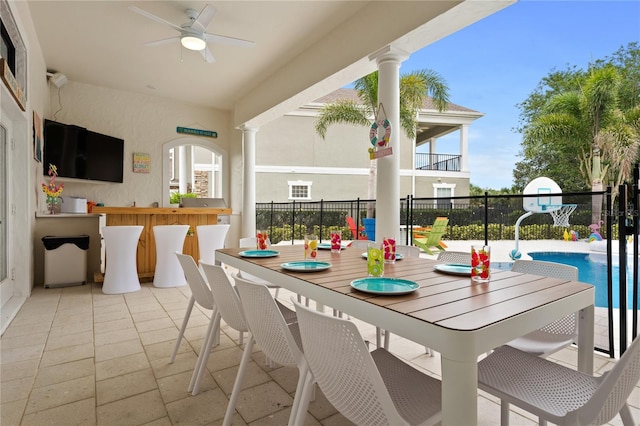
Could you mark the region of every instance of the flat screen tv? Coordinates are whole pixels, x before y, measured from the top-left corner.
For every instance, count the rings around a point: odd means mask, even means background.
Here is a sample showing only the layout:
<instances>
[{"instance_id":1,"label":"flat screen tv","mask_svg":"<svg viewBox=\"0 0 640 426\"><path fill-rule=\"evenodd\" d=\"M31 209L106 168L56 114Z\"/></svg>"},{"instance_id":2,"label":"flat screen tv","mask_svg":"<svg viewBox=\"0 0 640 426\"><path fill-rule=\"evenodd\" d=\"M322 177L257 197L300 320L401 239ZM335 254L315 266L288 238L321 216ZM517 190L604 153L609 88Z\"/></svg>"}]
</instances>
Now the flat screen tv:
<instances>
[{"instance_id":1,"label":"flat screen tv","mask_svg":"<svg viewBox=\"0 0 640 426\"><path fill-rule=\"evenodd\" d=\"M124 140L91 131L79 126L69 125L49 120L44 120L44 143L43 148L44 172L45 176L48 171L48 164L56 165L59 177L98 181L123 183L124 149Z\"/></svg>"}]
</instances>

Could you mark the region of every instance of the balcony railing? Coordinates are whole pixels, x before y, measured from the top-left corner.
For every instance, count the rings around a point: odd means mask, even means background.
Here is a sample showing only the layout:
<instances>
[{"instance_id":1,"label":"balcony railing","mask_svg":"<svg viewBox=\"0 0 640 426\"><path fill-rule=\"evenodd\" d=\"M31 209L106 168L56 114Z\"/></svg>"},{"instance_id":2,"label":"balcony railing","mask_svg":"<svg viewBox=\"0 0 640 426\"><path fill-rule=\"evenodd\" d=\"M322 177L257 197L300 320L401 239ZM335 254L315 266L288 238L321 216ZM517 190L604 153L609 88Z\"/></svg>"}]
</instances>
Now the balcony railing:
<instances>
[{"instance_id":1,"label":"balcony railing","mask_svg":"<svg viewBox=\"0 0 640 426\"><path fill-rule=\"evenodd\" d=\"M416 153L416 170L457 171L461 171L461 155L453 154L440 154L420 153Z\"/></svg>"}]
</instances>

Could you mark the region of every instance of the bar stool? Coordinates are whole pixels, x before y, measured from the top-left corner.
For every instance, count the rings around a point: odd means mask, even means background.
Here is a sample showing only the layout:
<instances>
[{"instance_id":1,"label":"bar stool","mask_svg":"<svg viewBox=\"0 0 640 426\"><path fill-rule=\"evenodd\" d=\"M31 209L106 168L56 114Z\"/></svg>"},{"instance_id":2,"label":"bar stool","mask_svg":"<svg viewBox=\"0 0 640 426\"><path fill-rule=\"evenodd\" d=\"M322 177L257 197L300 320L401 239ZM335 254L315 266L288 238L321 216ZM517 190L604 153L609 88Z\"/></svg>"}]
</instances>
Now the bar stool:
<instances>
[{"instance_id":1,"label":"bar stool","mask_svg":"<svg viewBox=\"0 0 640 426\"><path fill-rule=\"evenodd\" d=\"M199 257L198 261L202 261L206 263L215 264L215 250L224 248L226 236L231 226L227 224L219 224L217 225L202 225L196 226L196 232L198 240L199 253Z\"/></svg>"},{"instance_id":2,"label":"bar stool","mask_svg":"<svg viewBox=\"0 0 640 426\"><path fill-rule=\"evenodd\" d=\"M106 226L101 229L104 239L106 254L106 263L104 280L102 290L106 294L117 294L133 292L140 290L140 283L137 272L136 255L138 241L144 226Z\"/></svg>"},{"instance_id":3,"label":"bar stool","mask_svg":"<svg viewBox=\"0 0 640 426\"><path fill-rule=\"evenodd\" d=\"M175 254L176 252L183 253L184 242L190 225L158 225L153 227L155 241L156 255L156 262L153 283L154 286L163 288L184 286L187 282L182 268Z\"/></svg>"}]
</instances>

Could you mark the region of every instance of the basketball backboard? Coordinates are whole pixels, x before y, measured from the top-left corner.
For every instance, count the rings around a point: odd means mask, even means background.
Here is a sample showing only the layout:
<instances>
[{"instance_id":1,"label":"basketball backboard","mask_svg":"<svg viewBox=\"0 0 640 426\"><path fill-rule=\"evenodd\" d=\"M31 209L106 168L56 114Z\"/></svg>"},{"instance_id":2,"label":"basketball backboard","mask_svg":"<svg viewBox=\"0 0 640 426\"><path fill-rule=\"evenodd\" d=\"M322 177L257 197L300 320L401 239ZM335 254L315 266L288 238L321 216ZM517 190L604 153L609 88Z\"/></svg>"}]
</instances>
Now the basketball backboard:
<instances>
[{"instance_id":1,"label":"basketball backboard","mask_svg":"<svg viewBox=\"0 0 640 426\"><path fill-rule=\"evenodd\" d=\"M548 213L562 207L562 196L556 194L561 194L562 192L561 188L552 179L545 177L540 177L531 181L525 188L522 195L537 195L535 196L527 196L523 198L523 206L524 210L536 213Z\"/></svg>"}]
</instances>

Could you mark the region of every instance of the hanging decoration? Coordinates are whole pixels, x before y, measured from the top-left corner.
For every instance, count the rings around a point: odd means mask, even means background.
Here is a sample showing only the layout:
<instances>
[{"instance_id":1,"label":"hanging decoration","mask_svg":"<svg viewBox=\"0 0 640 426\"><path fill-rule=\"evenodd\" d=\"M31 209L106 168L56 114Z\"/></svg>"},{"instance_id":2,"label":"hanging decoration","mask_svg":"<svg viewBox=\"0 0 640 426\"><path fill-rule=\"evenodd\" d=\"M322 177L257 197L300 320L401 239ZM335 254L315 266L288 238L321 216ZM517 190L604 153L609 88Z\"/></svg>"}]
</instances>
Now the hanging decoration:
<instances>
[{"instance_id":1,"label":"hanging decoration","mask_svg":"<svg viewBox=\"0 0 640 426\"><path fill-rule=\"evenodd\" d=\"M387 119L383 104L380 102L375 119L371 126L369 135L372 146L369 150L369 156L371 160L387 156L392 155L392 149L389 145L391 130L391 125L388 119Z\"/></svg>"},{"instance_id":2,"label":"hanging decoration","mask_svg":"<svg viewBox=\"0 0 640 426\"><path fill-rule=\"evenodd\" d=\"M63 183L57 184L55 180L58 174L57 172L57 168L54 164L49 164L49 168L48 172L49 178L49 183L41 183L42 190L46 195L46 201L48 209L48 214L54 214L58 213L60 206L60 195L62 194L64 185Z\"/></svg>"}]
</instances>

